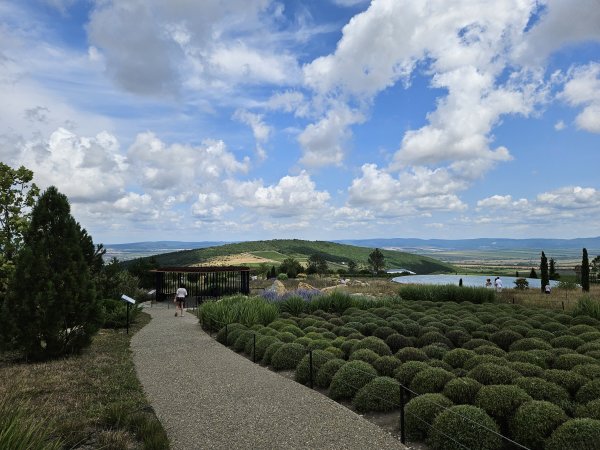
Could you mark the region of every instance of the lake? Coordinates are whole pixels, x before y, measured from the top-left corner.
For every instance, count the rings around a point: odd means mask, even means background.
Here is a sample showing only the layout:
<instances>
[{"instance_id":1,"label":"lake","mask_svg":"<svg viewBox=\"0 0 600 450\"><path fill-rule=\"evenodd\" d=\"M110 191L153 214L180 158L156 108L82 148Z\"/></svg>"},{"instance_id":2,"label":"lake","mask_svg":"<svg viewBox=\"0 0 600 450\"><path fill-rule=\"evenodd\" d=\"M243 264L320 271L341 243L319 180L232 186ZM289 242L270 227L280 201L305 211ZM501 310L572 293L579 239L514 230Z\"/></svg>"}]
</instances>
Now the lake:
<instances>
[{"instance_id":1,"label":"lake","mask_svg":"<svg viewBox=\"0 0 600 450\"><path fill-rule=\"evenodd\" d=\"M488 278L493 282L496 277L495 275L412 275L393 278L392 281L403 284L418 284L441 285L445 285L449 284L458 285L461 277L463 281L463 286L478 287L485 287L485 283ZM508 289L515 287L514 281L518 278L514 277L501 277L503 284L503 288ZM529 289L541 289L541 279L526 278L529 284ZM558 283L558 281L550 280L550 286L555 287Z\"/></svg>"}]
</instances>

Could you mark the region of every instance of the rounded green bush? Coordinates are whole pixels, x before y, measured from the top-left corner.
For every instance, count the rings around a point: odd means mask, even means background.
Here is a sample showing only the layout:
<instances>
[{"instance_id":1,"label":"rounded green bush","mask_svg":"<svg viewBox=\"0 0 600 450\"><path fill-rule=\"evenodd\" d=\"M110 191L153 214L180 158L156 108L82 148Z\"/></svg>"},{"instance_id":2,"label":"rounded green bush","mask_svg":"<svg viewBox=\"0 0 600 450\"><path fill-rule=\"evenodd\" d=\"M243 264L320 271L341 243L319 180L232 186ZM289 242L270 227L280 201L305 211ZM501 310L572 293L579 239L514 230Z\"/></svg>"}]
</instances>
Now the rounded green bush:
<instances>
[{"instance_id":1,"label":"rounded green bush","mask_svg":"<svg viewBox=\"0 0 600 450\"><path fill-rule=\"evenodd\" d=\"M581 364L583 365L578 365L572 368L571 370L590 379L595 379L600 378L600 364Z\"/></svg>"},{"instance_id":2,"label":"rounded green bush","mask_svg":"<svg viewBox=\"0 0 600 450\"><path fill-rule=\"evenodd\" d=\"M476 348L474 350L475 353L481 355L490 355L499 357L503 357L507 354L506 353L505 351L495 346L484 345Z\"/></svg>"},{"instance_id":3,"label":"rounded green bush","mask_svg":"<svg viewBox=\"0 0 600 450\"><path fill-rule=\"evenodd\" d=\"M394 356L403 362L412 361L424 361L428 359L427 354L423 350L413 347L405 347L396 352Z\"/></svg>"},{"instance_id":4,"label":"rounded green bush","mask_svg":"<svg viewBox=\"0 0 600 450\"><path fill-rule=\"evenodd\" d=\"M592 326L597 327L600 325L600 321L590 316L582 315L573 318L571 322L571 325L576 325L583 324Z\"/></svg>"},{"instance_id":5,"label":"rounded green bush","mask_svg":"<svg viewBox=\"0 0 600 450\"><path fill-rule=\"evenodd\" d=\"M455 368L462 368L467 361L477 355L473 350L470 350L459 348L448 351L443 357L442 360L450 365Z\"/></svg>"},{"instance_id":6,"label":"rounded green bush","mask_svg":"<svg viewBox=\"0 0 600 450\"><path fill-rule=\"evenodd\" d=\"M281 370L290 370L295 369L307 352L305 347L299 344L293 343L285 343L274 353L271 360L271 364L274 370L278 371Z\"/></svg>"},{"instance_id":7,"label":"rounded green bush","mask_svg":"<svg viewBox=\"0 0 600 450\"><path fill-rule=\"evenodd\" d=\"M458 325L456 326L463 328L468 332L471 333L476 330L477 330L480 325L481 325L478 321L465 319L466 320L461 320L455 324Z\"/></svg>"},{"instance_id":8,"label":"rounded green bush","mask_svg":"<svg viewBox=\"0 0 600 450\"><path fill-rule=\"evenodd\" d=\"M531 329L527 332L526 337L529 338L537 338L549 342L556 337L554 334L549 331L544 330L537 328L535 329Z\"/></svg>"},{"instance_id":9,"label":"rounded green bush","mask_svg":"<svg viewBox=\"0 0 600 450\"><path fill-rule=\"evenodd\" d=\"M587 332L579 334L578 337L587 342L599 341L600 339L600 332L598 331L593 331L591 332Z\"/></svg>"},{"instance_id":10,"label":"rounded green bush","mask_svg":"<svg viewBox=\"0 0 600 450\"><path fill-rule=\"evenodd\" d=\"M262 359L262 363L266 365L270 365L272 357L277 350L279 350L280 347L284 345L284 342L278 340L267 347L265 351Z\"/></svg>"},{"instance_id":11,"label":"rounded green bush","mask_svg":"<svg viewBox=\"0 0 600 450\"><path fill-rule=\"evenodd\" d=\"M485 385L504 384L512 384L513 380L520 378L520 373L505 366L489 363L485 363L477 366L468 372L468 376L476 380Z\"/></svg>"},{"instance_id":12,"label":"rounded green bush","mask_svg":"<svg viewBox=\"0 0 600 450\"><path fill-rule=\"evenodd\" d=\"M571 395L575 395L583 385L587 383L589 379L575 372L571 371L555 369L549 369L544 372L543 378L565 388Z\"/></svg>"},{"instance_id":13,"label":"rounded green bush","mask_svg":"<svg viewBox=\"0 0 600 450\"><path fill-rule=\"evenodd\" d=\"M458 329L449 329L444 335L457 347L462 347L463 344L469 341L472 337L466 330Z\"/></svg>"},{"instance_id":14,"label":"rounded green bush","mask_svg":"<svg viewBox=\"0 0 600 450\"><path fill-rule=\"evenodd\" d=\"M248 328L244 326L243 328L241 327L237 327L233 329L228 331L227 336L227 346L233 346L238 338L243 334L245 334L249 332Z\"/></svg>"},{"instance_id":15,"label":"rounded green bush","mask_svg":"<svg viewBox=\"0 0 600 450\"><path fill-rule=\"evenodd\" d=\"M220 343L224 345L231 345L226 342L225 338L226 334L229 335L233 330L238 329L247 329L247 327L239 323L231 323L233 324L229 324L225 327L222 327L218 332L216 336L216 340Z\"/></svg>"},{"instance_id":16,"label":"rounded green bush","mask_svg":"<svg viewBox=\"0 0 600 450\"><path fill-rule=\"evenodd\" d=\"M365 361L373 366L375 362L380 356L372 350L366 348L362 348L352 352L349 358L350 361L357 360Z\"/></svg>"},{"instance_id":17,"label":"rounded green bush","mask_svg":"<svg viewBox=\"0 0 600 450\"><path fill-rule=\"evenodd\" d=\"M442 361L444 354L448 352L449 348L437 342L436 344L431 344L424 347L422 349L429 358L437 359Z\"/></svg>"},{"instance_id":18,"label":"rounded green bush","mask_svg":"<svg viewBox=\"0 0 600 450\"><path fill-rule=\"evenodd\" d=\"M295 380L302 384L308 383L310 378L310 354L306 353L297 365L295 375ZM313 376L315 378L318 371L326 362L335 358L333 354L323 350L313 350L312 354Z\"/></svg>"},{"instance_id":19,"label":"rounded green bush","mask_svg":"<svg viewBox=\"0 0 600 450\"><path fill-rule=\"evenodd\" d=\"M514 352L507 353L506 359L510 361L517 362L523 362L536 365L543 369L547 369L547 363L544 357L534 353L525 351L518 351Z\"/></svg>"},{"instance_id":20,"label":"rounded green bush","mask_svg":"<svg viewBox=\"0 0 600 450\"><path fill-rule=\"evenodd\" d=\"M410 389L418 394L431 393L438 393L442 391L446 383L455 377L455 375L443 369L434 367L430 367L415 374L410 383Z\"/></svg>"},{"instance_id":21,"label":"rounded green bush","mask_svg":"<svg viewBox=\"0 0 600 450\"><path fill-rule=\"evenodd\" d=\"M372 364L377 371L380 376L393 377L396 369L402 364L398 359L393 356L381 356Z\"/></svg>"},{"instance_id":22,"label":"rounded green bush","mask_svg":"<svg viewBox=\"0 0 600 450\"><path fill-rule=\"evenodd\" d=\"M488 340L479 338L475 338L465 342L462 346L462 348L473 350L477 348L477 347L486 346L493 346L497 345Z\"/></svg>"},{"instance_id":23,"label":"rounded green bush","mask_svg":"<svg viewBox=\"0 0 600 450\"><path fill-rule=\"evenodd\" d=\"M541 367L533 364L522 362L516 361L514 362L509 362L508 367L520 373L521 376L530 377L543 377L544 371Z\"/></svg>"},{"instance_id":24,"label":"rounded green bush","mask_svg":"<svg viewBox=\"0 0 600 450\"><path fill-rule=\"evenodd\" d=\"M590 418L600 420L600 399L596 399L591 401L584 405L579 405L576 410L577 412L577 417L586 418Z\"/></svg>"},{"instance_id":25,"label":"rounded green bush","mask_svg":"<svg viewBox=\"0 0 600 450\"><path fill-rule=\"evenodd\" d=\"M279 331L284 327L290 325L297 325L295 321L291 319L279 319L272 322L268 325L269 327Z\"/></svg>"},{"instance_id":26,"label":"rounded green bush","mask_svg":"<svg viewBox=\"0 0 600 450\"><path fill-rule=\"evenodd\" d=\"M453 406L453 402L441 394L430 393L421 395L413 398L405 405L405 424L407 437L417 440L424 440L428 435L431 425L439 414L447 408Z\"/></svg>"},{"instance_id":27,"label":"rounded green bush","mask_svg":"<svg viewBox=\"0 0 600 450\"><path fill-rule=\"evenodd\" d=\"M436 359L430 359L424 362L427 364L431 367L441 368L449 372L453 372L454 369L448 364L443 361Z\"/></svg>"},{"instance_id":28,"label":"rounded green bush","mask_svg":"<svg viewBox=\"0 0 600 450\"><path fill-rule=\"evenodd\" d=\"M599 330L595 327L590 325L582 324L578 324L580 325L576 325L569 327L569 330L571 334L578 335L585 333L598 332Z\"/></svg>"},{"instance_id":29,"label":"rounded green bush","mask_svg":"<svg viewBox=\"0 0 600 450\"><path fill-rule=\"evenodd\" d=\"M442 344L448 347L453 347L453 343L446 337L438 331L431 331L424 334L417 339L417 344L420 348L428 345L437 343Z\"/></svg>"},{"instance_id":30,"label":"rounded green bush","mask_svg":"<svg viewBox=\"0 0 600 450\"><path fill-rule=\"evenodd\" d=\"M354 332L345 337L350 340L359 340L359 341L365 338L365 337L366 336L359 332Z\"/></svg>"},{"instance_id":31,"label":"rounded green bush","mask_svg":"<svg viewBox=\"0 0 600 450\"><path fill-rule=\"evenodd\" d=\"M466 448L472 450L497 450L502 448L502 441L498 434L499 430L497 425L494 421L483 409L470 405L456 405L442 412L435 418L430 435L429 441L433 450L462 450Z\"/></svg>"},{"instance_id":32,"label":"rounded green bush","mask_svg":"<svg viewBox=\"0 0 600 450\"><path fill-rule=\"evenodd\" d=\"M583 404L587 404L589 402L600 398L600 379L595 379L586 383L577 390L575 397L578 402Z\"/></svg>"},{"instance_id":33,"label":"rounded green bush","mask_svg":"<svg viewBox=\"0 0 600 450\"><path fill-rule=\"evenodd\" d=\"M597 341L592 341L586 342L586 341L578 347L577 347L576 351L583 354L589 351L595 351L600 350L600 340L595 340Z\"/></svg>"},{"instance_id":34,"label":"rounded green bush","mask_svg":"<svg viewBox=\"0 0 600 450\"><path fill-rule=\"evenodd\" d=\"M266 335L262 336L257 336L256 342L255 355L257 362L262 360L267 349L270 345L277 342L282 342L277 338L273 336Z\"/></svg>"},{"instance_id":35,"label":"rounded green bush","mask_svg":"<svg viewBox=\"0 0 600 450\"><path fill-rule=\"evenodd\" d=\"M331 345L331 341L326 339L318 339L316 340L311 340L306 347L308 348L306 349L314 350L318 349L323 350Z\"/></svg>"},{"instance_id":36,"label":"rounded green bush","mask_svg":"<svg viewBox=\"0 0 600 450\"><path fill-rule=\"evenodd\" d=\"M255 332L248 330L244 331L246 332L241 332L235 342L233 346L233 348L236 352L240 352L244 350L249 341L252 345L253 339L254 334L255 336Z\"/></svg>"},{"instance_id":37,"label":"rounded green bush","mask_svg":"<svg viewBox=\"0 0 600 450\"><path fill-rule=\"evenodd\" d=\"M414 346L414 342L413 338L410 338L402 335L402 334L395 333L388 336L385 340L386 343L392 352L395 353L402 348Z\"/></svg>"},{"instance_id":38,"label":"rounded green bush","mask_svg":"<svg viewBox=\"0 0 600 450\"><path fill-rule=\"evenodd\" d=\"M584 418L582 419L574 419L566 421L554 431L546 441L545 450L592 450L597 449L600 441L600 420Z\"/></svg>"},{"instance_id":39,"label":"rounded green bush","mask_svg":"<svg viewBox=\"0 0 600 450\"><path fill-rule=\"evenodd\" d=\"M483 409L491 416L499 420L501 423L511 417L514 411L524 403L533 400L523 389L516 386L510 385L489 385L481 387L476 396L474 405Z\"/></svg>"},{"instance_id":40,"label":"rounded green bush","mask_svg":"<svg viewBox=\"0 0 600 450\"><path fill-rule=\"evenodd\" d=\"M369 336L356 343L351 351L354 352L360 349L367 349L371 350L381 356L390 355L392 354L391 350L385 342L381 339L373 336Z\"/></svg>"},{"instance_id":41,"label":"rounded green bush","mask_svg":"<svg viewBox=\"0 0 600 450\"><path fill-rule=\"evenodd\" d=\"M396 334L396 331L392 328L388 326L378 327L373 333L373 336L381 339L385 341L390 335L395 334Z\"/></svg>"},{"instance_id":42,"label":"rounded green bush","mask_svg":"<svg viewBox=\"0 0 600 450\"><path fill-rule=\"evenodd\" d=\"M564 411L558 406L549 402L535 400L523 404L519 407L510 421L510 428L512 436L516 441L532 450L543 450L545 440L550 436L553 431L568 419Z\"/></svg>"},{"instance_id":43,"label":"rounded green bush","mask_svg":"<svg viewBox=\"0 0 600 450\"><path fill-rule=\"evenodd\" d=\"M560 331L563 331L568 329L568 327L560 323L552 321L550 321L542 324L541 329L552 333L555 334Z\"/></svg>"},{"instance_id":44,"label":"rounded green bush","mask_svg":"<svg viewBox=\"0 0 600 450\"><path fill-rule=\"evenodd\" d=\"M549 350L553 347L549 343L538 338L525 338L514 342L510 345L509 349L511 352L516 351L543 350Z\"/></svg>"},{"instance_id":45,"label":"rounded green bush","mask_svg":"<svg viewBox=\"0 0 600 450\"><path fill-rule=\"evenodd\" d=\"M533 377L521 377L514 380L514 384L522 389L530 395L533 399L549 401L562 407L569 401L569 395L566 389L556 384L541 378Z\"/></svg>"},{"instance_id":46,"label":"rounded green bush","mask_svg":"<svg viewBox=\"0 0 600 450\"><path fill-rule=\"evenodd\" d=\"M400 384L393 378L382 376L384 377L378 377L369 382L356 393L352 402L353 407L359 412L366 412L373 411L382 412L391 411L400 407Z\"/></svg>"},{"instance_id":47,"label":"rounded green bush","mask_svg":"<svg viewBox=\"0 0 600 450\"><path fill-rule=\"evenodd\" d=\"M550 342L552 346L556 348L563 347L572 349L576 349L581 345L585 344L585 341L579 337L566 335L567 336L562 336L554 338Z\"/></svg>"},{"instance_id":48,"label":"rounded green bush","mask_svg":"<svg viewBox=\"0 0 600 450\"><path fill-rule=\"evenodd\" d=\"M356 339L347 339L346 341L341 344L340 349L344 352L345 358L348 358L352 352L354 345L360 341Z\"/></svg>"},{"instance_id":49,"label":"rounded green bush","mask_svg":"<svg viewBox=\"0 0 600 450\"><path fill-rule=\"evenodd\" d=\"M421 371L431 368L425 362L419 361L409 361L404 363L399 367L398 367L394 373L394 378L398 380L401 384L407 387L409 386L414 376Z\"/></svg>"},{"instance_id":50,"label":"rounded green bush","mask_svg":"<svg viewBox=\"0 0 600 450\"><path fill-rule=\"evenodd\" d=\"M587 364L596 364L597 362L594 357L586 356L575 353L573 354L564 354L559 356L555 359L553 364L553 368L557 369L570 370L578 365Z\"/></svg>"},{"instance_id":51,"label":"rounded green bush","mask_svg":"<svg viewBox=\"0 0 600 450\"><path fill-rule=\"evenodd\" d=\"M355 395L357 391L373 379L377 377L377 371L369 364L363 361L350 361L339 369L331 381L329 393L330 397L335 400L350 399Z\"/></svg>"},{"instance_id":52,"label":"rounded green bush","mask_svg":"<svg viewBox=\"0 0 600 450\"><path fill-rule=\"evenodd\" d=\"M288 332L293 334L297 337L301 337L305 335L305 332L297 326L293 325L288 325L286 326L281 328L279 332Z\"/></svg>"},{"instance_id":53,"label":"rounded green bush","mask_svg":"<svg viewBox=\"0 0 600 450\"><path fill-rule=\"evenodd\" d=\"M288 332L279 332L277 336L282 342L287 343L293 343L297 338L297 336L292 333Z\"/></svg>"},{"instance_id":54,"label":"rounded green bush","mask_svg":"<svg viewBox=\"0 0 600 450\"><path fill-rule=\"evenodd\" d=\"M468 359L463 365L464 370L471 370L479 365L488 363L493 364L501 365L502 366L506 365L506 360L503 358L491 355L476 355L472 358Z\"/></svg>"},{"instance_id":55,"label":"rounded green bush","mask_svg":"<svg viewBox=\"0 0 600 450\"><path fill-rule=\"evenodd\" d=\"M483 385L474 379L466 377L460 377L449 380L444 387L442 393L456 404L470 404L474 403L476 395Z\"/></svg>"},{"instance_id":56,"label":"rounded green bush","mask_svg":"<svg viewBox=\"0 0 600 450\"><path fill-rule=\"evenodd\" d=\"M344 359L345 355L343 351L341 349L334 346L329 346L325 348L324 351L331 353L336 358Z\"/></svg>"},{"instance_id":57,"label":"rounded green bush","mask_svg":"<svg viewBox=\"0 0 600 450\"><path fill-rule=\"evenodd\" d=\"M325 389L329 388L332 379L339 369L340 368L347 363L345 360L336 358L328 361L323 364L317 372L315 382L317 386Z\"/></svg>"}]
</instances>

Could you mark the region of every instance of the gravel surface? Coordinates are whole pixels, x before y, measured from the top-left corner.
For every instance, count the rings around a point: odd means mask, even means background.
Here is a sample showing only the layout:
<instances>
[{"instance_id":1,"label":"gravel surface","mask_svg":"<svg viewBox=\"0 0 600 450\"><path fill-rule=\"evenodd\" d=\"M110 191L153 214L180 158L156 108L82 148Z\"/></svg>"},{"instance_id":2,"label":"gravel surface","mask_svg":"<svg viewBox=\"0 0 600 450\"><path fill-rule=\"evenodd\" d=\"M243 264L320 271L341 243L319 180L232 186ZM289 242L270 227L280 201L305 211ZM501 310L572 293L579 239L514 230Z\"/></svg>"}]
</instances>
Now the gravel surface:
<instances>
[{"instance_id":1,"label":"gravel surface","mask_svg":"<svg viewBox=\"0 0 600 450\"><path fill-rule=\"evenodd\" d=\"M163 304L144 309L152 315L152 320L132 338L131 344L136 371L152 406L167 432L173 449L400 449L406 448L396 439L377 426L325 396L256 364L218 343L202 331L195 316L174 317L174 308L167 309Z\"/></svg>"}]
</instances>

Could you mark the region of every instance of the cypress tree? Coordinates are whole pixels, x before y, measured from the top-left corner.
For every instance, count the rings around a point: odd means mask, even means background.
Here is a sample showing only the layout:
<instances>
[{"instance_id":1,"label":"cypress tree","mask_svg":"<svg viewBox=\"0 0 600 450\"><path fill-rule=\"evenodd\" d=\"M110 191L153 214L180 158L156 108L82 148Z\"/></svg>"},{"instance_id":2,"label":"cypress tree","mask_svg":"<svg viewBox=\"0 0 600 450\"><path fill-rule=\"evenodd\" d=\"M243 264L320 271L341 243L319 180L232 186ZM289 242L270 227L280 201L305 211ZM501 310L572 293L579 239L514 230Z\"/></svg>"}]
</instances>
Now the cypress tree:
<instances>
[{"instance_id":1,"label":"cypress tree","mask_svg":"<svg viewBox=\"0 0 600 450\"><path fill-rule=\"evenodd\" d=\"M590 288L589 274L590 272L589 262L587 249L583 248L582 262L581 267L581 284L583 292L589 292Z\"/></svg>"},{"instance_id":2,"label":"cypress tree","mask_svg":"<svg viewBox=\"0 0 600 450\"><path fill-rule=\"evenodd\" d=\"M541 289L542 293L545 292L545 286L549 284L549 277L548 262L547 257L546 257L544 252L542 250L541 257L540 267L541 275Z\"/></svg>"},{"instance_id":3,"label":"cypress tree","mask_svg":"<svg viewBox=\"0 0 600 450\"><path fill-rule=\"evenodd\" d=\"M530 275L529 273L529 278L535 279L539 278L537 276L537 274L534 268L531 268Z\"/></svg>"},{"instance_id":4,"label":"cypress tree","mask_svg":"<svg viewBox=\"0 0 600 450\"><path fill-rule=\"evenodd\" d=\"M54 187L50 187L39 199L32 211L31 223L24 237L24 244L18 256L11 292L10 310L17 330L16 343L26 356L36 359L52 357L77 352L89 344L100 323L100 310L96 298L95 288L90 272L89 255L95 253L91 239L70 214L70 206L67 198Z\"/></svg>"},{"instance_id":5,"label":"cypress tree","mask_svg":"<svg viewBox=\"0 0 600 450\"><path fill-rule=\"evenodd\" d=\"M549 276L550 280L557 280L561 277L560 276L556 271L556 263L554 259L555 258L551 258L549 262Z\"/></svg>"}]
</instances>

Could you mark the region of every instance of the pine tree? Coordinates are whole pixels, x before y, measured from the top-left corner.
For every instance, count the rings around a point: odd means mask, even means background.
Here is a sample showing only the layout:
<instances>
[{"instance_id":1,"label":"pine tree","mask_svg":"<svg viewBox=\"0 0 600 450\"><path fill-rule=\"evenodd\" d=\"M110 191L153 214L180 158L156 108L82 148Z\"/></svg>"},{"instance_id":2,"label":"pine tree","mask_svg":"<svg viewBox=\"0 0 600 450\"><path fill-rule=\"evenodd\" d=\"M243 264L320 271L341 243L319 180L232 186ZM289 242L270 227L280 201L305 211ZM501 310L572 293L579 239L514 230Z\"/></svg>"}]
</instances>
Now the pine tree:
<instances>
[{"instance_id":1,"label":"pine tree","mask_svg":"<svg viewBox=\"0 0 600 450\"><path fill-rule=\"evenodd\" d=\"M549 262L549 276L550 280L557 280L561 277L560 276L556 271L556 263L554 259L552 257Z\"/></svg>"},{"instance_id":2,"label":"pine tree","mask_svg":"<svg viewBox=\"0 0 600 450\"><path fill-rule=\"evenodd\" d=\"M539 278L537 276L537 274L534 268L532 268L529 275L529 278L535 279Z\"/></svg>"},{"instance_id":3,"label":"pine tree","mask_svg":"<svg viewBox=\"0 0 600 450\"><path fill-rule=\"evenodd\" d=\"M377 273L385 268L385 258L382 252L377 248L373 252L369 253L368 262L374 272Z\"/></svg>"},{"instance_id":4,"label":"pine tree","mask_svg":"<svg viewBox=\"0 0 600 450\"><path fill-rule=\"evenodd\" d=\"M30 225L24 236L24 243L18 257L11 289L12 296L9 307L17 330L16 343L28 357L39 359L77 352L91 342L91 338L99 326L100 314L90 267L90 256L95 253L91 239L70 214L70 206L67 198L54 187L50 187L38 200L32 211Z\"/></svg>"},{"instance_id":5,"label":"pine tree","mask_svg":"<svg viewBox=\"0 0 600 450\"><path fill-rule=\"evenodd\" d=\"M544 252L542 250L541 257L540 267L541 275L541 289L542 293L545 292L545 288L549 283L549 277L548 262L547 257L546 257Z\"/></svg>"},{"instance_id":6,"label":"pine tree","mask_svg":"<svg viewBox=\"0 0 600 450\"><path fill-rule=\"evenodd\" d=\"M590 288L590 283L589 279L590 269L587 249L583 248L582 262L581 267L581 284L583 292L589 292Z\"/></svg>"}]
</instances>

